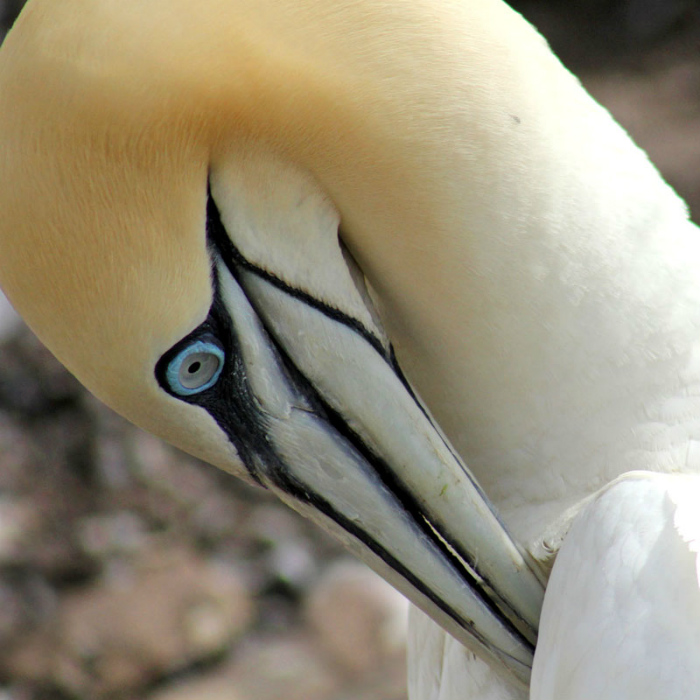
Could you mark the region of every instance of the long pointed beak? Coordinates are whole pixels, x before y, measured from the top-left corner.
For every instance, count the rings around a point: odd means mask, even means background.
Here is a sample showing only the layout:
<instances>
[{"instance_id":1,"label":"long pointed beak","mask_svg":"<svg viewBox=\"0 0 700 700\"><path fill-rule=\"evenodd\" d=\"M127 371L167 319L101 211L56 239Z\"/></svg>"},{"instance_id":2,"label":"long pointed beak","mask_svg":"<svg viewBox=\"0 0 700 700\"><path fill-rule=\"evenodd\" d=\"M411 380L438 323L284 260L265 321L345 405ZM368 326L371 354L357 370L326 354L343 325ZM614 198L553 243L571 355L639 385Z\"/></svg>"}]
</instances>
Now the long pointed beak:
<instances>
[{"instance_id":1,"label":"long pointed beak","mask_svg":"<svg viewBox=\"0 0 700 700\"><path fill-rule=\"evenodd\" d=\"M529 679L544 588L536 571L500 521L481 489L406 382L390 350L353 320L273 278L243 259L226 235L215 207L210 205L210 238L213 247L217 293L228 315L247 397L245 407L222 408L216 420L230 435L253 478L276 492L285 501L326 528L461 642L487 660L500 663L522 683ZM241 420L245 420L248 439L241 439ZM238 423L226 428L235 413Z\"/></svg>"}]
</instances>

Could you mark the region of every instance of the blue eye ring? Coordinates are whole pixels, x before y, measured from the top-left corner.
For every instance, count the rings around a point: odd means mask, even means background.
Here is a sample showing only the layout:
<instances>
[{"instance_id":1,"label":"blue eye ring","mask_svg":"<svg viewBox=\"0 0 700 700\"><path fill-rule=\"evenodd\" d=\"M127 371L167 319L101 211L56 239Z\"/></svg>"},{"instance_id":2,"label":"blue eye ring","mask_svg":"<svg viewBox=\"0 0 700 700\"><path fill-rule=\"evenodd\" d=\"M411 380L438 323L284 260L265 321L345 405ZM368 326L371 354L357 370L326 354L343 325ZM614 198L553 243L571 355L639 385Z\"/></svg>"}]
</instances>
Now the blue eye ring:
<instances>
[{"instance_id":1,"label":"blue eye ring","mask_svg":"<svg viewBox=\"0 0 700 700\"><path fill-rule=\"evenodd\" d=\"M212 387L218 380L224 367L225 355L221 347L217 344L207 340L201 339L192 343L180 351L170 362L165 373L165 378L171 390L181 396L191 396L202 392Z\"/></svg>"}]
</instances>

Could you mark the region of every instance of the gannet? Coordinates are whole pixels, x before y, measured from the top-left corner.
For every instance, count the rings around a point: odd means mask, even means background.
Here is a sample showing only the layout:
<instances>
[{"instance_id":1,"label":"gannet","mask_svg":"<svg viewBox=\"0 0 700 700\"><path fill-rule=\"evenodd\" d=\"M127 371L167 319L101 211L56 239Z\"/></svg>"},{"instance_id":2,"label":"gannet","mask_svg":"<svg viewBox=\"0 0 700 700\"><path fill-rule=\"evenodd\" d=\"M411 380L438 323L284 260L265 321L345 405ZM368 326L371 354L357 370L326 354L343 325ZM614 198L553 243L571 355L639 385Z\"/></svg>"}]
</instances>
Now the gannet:
<instances>
[{"instance_id":1,"label":"gannet","mask_svg":"<svg viewBox=\"0 0 700 700\"><path fill-rule=\"evenodd\" d=\"M95 394L134 423L246 480L262 485L330 531L413 601L410 686L413 699L652 700L692 697L700 683L698 540L700 242L683 203L624 132L560 64L534 29L498 0L30 0L0 52L0 283L17 310L58 358Z\"/></svg>"}]
</instances>

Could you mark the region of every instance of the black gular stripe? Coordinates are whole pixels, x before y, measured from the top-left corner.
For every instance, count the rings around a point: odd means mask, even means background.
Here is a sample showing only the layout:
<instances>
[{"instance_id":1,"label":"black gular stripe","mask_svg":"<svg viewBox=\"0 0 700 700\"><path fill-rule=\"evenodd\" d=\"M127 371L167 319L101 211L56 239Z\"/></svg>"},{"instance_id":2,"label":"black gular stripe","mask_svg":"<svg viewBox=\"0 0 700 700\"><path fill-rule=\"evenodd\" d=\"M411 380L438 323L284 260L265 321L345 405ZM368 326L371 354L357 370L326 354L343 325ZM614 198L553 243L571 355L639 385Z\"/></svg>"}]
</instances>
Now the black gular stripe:
<instances>
[{"instance_id":1,"label":"black gular stripe","mask_svg":"<svg viewBox=\"0 0 700 700\"><path fill-rule=\"evenodd\" d=\"M479 573L476 558L443 532L435 532L415 498L386 462L374 453L323 398L296 367L283 348L275 339L273 334L265 329L284 364L285 373L298 391L303 394L315 412L332 426L338 435L343 436L373 469L384 486L397 498L405 512L409 513L414 523L452 565L502 624L529 649L534 647L503 612L505 610L518 618L517 612L509 607L488 579ZM230 239L221 220L217 206L210 194L207 207L207 235L213 253L219 255L236 281L240 283L240 271L245 270L260 277L285 293L316 309L331 319L347 326L364 338L392 368L418 406L426 413L399 367L391 347L388 353L378 338L355 319L299 290L293 288L273 275L246 260ZM459 616L435 596L380 545L341 514L334 510L328 501L291 476L279 456L270 454L272 447L266 440L265 450L256 455L255 466L251 473L260 482L260 471L264 471L265 477L291 496L316 508L356 537L408 580L447 614L461 624ZM240 436L230 427L224 427L225 415L217 419L235 445L240 442ZM260 436L265 434L265 416L258 416L255 442L260 445ZM247 410L253 410L254 399L246 402ZM480 488L466 471L472 483L483 495ZM252 398L250 388L246 386L244 393ZM259 314L260 321L264 324L263 317Z\"/></svg>"}]
</instances>

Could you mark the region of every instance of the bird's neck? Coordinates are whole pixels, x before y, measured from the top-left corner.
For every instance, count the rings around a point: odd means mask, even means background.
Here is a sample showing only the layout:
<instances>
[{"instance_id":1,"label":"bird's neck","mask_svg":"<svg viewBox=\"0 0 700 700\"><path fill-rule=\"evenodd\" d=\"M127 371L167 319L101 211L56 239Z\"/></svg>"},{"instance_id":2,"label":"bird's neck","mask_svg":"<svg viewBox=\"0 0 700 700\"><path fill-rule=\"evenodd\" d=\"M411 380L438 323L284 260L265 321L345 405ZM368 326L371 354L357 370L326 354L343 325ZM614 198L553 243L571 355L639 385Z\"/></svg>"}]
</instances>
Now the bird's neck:
<instances>
[{"instance_id":1,"label":"bird's neck","mask_svg":"<svg viewBox=\"0 0 700 700\"><path fill-rule=\"evenodd\" d=\"M700 460L689 452L694 424L700 417L700 402L693 396L700 372L696 349L700 328L700 234L687 219L684 205L662 180L642 152L544 48L530 43L497 77L498 91L475 93L474 104L430 135L433 157L404 165L402 176L382 191L385 209L376 213L388 233L380 237L365 235L361 219L349 236L374 288L401 362L441 425L513 527L527 540L563 508L630 469L700 470Z\"/></svg>"}]
</instances>

